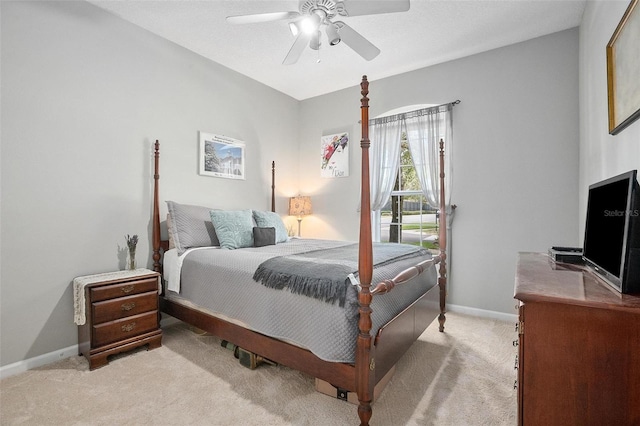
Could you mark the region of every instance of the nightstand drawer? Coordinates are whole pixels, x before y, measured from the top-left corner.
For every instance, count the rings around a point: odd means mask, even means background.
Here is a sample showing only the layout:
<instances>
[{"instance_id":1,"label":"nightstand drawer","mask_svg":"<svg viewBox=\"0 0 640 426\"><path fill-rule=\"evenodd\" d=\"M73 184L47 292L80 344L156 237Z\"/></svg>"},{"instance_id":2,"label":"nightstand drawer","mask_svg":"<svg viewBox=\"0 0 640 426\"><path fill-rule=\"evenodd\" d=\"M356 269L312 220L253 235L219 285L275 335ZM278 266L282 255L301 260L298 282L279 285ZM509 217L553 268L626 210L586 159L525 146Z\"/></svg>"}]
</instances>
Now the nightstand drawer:
<instances>
[{"instance_id":1,"label":"nightstand drawer","mask_svg":"<svg viewBox=\"0 0 640 426\"><path fill-rule=\"evenodd\" d=\"M92 347L97 347L139 335L148 331L154 330L158 328L158 311L152 311L146 313L128 317L121 319L93 326L93 338Z\"/></svg>"},{"instance_id":2,"label":"nightstand drawer","mask_svg":"<svg viewBox=\"0 0 640 426\"><path fill-rule=\"evenodd\" d=\"M93 324L98 324L158 309L158 297L157 290L137 295L129 296L93 303L92 306Z\"/></svg>"},{"instance_id":3,"label":"nightstand drawer","mask_svg":"<svg viewBox=\"0 0 640 426\"><path fill-rule=\"evenodd\" d=\"M155 277L152 278L133 280L131 282L127 282L91 288L90 301L95 302L125 296L158 290L158 279Z\"/></svg>"}]
</instances>

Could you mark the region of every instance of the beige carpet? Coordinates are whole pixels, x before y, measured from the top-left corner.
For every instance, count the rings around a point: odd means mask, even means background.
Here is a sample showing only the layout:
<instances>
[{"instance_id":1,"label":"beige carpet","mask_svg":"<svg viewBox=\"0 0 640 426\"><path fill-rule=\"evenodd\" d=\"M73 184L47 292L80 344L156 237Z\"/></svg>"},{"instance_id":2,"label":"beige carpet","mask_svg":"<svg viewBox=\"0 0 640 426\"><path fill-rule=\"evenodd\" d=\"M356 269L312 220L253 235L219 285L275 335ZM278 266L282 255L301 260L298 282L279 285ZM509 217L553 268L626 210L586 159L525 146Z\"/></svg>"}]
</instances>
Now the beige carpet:
<instances>
[{"instance_id":1,"label":"beige carpet","mask_svg":"<svg viewBox=\"0 0 640 426\"><path fill-rule=\"evenodd\" d=\"M0 424L5 425L283 425L354 425L359 423L355 406L314 391L314 379L285 367L264 365L253 371L240 365L229 350L222 348L217 338L199 335L180 322L165 328L162 347L153 351L140 350L113 358L108 366L90 372L84 357L73 357L0 381ZM444 334L437 331L437 322L432 324L399 362L395 374L373 407L372 425L516 425L515 350L511 343L516 337L513 324L449 313Z\"/></svg>"}]
</instances>

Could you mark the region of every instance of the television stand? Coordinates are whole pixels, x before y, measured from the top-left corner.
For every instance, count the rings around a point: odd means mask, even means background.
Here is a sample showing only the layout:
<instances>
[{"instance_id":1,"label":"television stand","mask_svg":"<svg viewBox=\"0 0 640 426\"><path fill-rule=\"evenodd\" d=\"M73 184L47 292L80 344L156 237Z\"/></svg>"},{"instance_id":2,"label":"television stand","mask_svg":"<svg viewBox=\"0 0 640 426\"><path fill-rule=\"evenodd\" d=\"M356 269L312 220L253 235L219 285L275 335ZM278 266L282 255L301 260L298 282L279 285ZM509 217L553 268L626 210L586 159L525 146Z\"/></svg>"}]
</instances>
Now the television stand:
<instances>
[{"instance_id":1,"label":"television stand","mask_svg":"<svg viewBox=\"0 0 640 426\"><path fill-rule=\"evenodd\" d=\"M534 425L640 425L640 295L615 294L587 268L579 265L555 263L544 253L519 253L516 273L515 292L519 311L518 338L514 343L519 347L516 365L518 372L518 425Z\"/></svg>"}]
</instances>

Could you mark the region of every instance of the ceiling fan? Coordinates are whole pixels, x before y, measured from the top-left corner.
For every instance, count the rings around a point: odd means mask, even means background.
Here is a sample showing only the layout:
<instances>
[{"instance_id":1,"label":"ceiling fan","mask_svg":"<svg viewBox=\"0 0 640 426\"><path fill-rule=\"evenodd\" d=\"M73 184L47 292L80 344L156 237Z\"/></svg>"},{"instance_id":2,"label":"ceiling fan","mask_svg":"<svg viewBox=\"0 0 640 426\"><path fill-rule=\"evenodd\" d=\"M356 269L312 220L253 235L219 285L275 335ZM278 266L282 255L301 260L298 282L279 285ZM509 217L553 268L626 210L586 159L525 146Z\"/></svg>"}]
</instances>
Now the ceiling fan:
<instances>
[{"instance_id":1,"label":"ceiling fan","mask_svg":"<svg viewBox=\"0 0 640 426\"><path fill-rule=\"evenodd\" d=\"M409 11L411 0L347 0L343 1L325 0L299 0L299 11L278 12L244 15L230 16L226 18L228 23L237 24L259 23L282 20L292 20L288 25L296 38L282 64L288 65L296 63L307 45L312 49L316 50L320 49L322 34L326 34L329 45L336 45L342 41L367 61L374 59L381 52L378 48L344 22L332 20L337 16L346 17Z\"/></svg>"}]
</instances>

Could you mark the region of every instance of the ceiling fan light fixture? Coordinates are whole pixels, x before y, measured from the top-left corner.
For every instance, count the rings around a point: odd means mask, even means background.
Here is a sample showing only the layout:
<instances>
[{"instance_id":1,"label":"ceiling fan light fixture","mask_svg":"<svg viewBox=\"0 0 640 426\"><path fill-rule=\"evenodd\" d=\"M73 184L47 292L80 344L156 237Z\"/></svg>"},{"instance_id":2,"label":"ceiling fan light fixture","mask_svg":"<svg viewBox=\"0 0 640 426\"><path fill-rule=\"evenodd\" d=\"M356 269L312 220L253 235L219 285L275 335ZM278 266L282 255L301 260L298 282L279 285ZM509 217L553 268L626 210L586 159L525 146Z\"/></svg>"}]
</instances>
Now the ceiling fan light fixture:
<instances>
[{"instance_id":1,"label":"ceiling fan light fixture","mask_svg":"<svg viewBox=\"0 0 640 426\"><path fill-rule=\"evenodd\" d=\"M317 30L313 35L310 41L309 47L313 50L319 50L320 46L321 46L321 42L320 37L321 39L321 34L320 30Z\"/></svg>"},{"instance_id":2,"label":"ceiling fan light fixture","mask_svg":"<svg viewBox=\"0 0 640 426\"><path fill-rule=\"evenodd\" d=\"M338 32L338 29L336 25L332 23L331 23L327 25L326 32L327 37L330 45L333 46L338 44L341 40L340 36Z\"/></svg>"},{"instance_id":3,"label":"ceiling fan light fixture","mask_svg":"<svg viewBox=\"0 0 640 426\"><path fill-rule=\"evenodd\" d=\"M317 31L320 25L322 19L318 14L314 13L304 17L300 22L299 20L300 29L307 34L312 34Z\"/></svg>"},{"instance_id":4,"label":"ceiling fan light fixture","mask_svg":"<svg viewBox=\"0 0 640 426\"><path fill-rule=\"evenodd\" d=\"M300 30L297 23L295 22L289 22L289 27L291 32L294 37L297 37L300 32Z\"/></svg>"}]
</instances>

